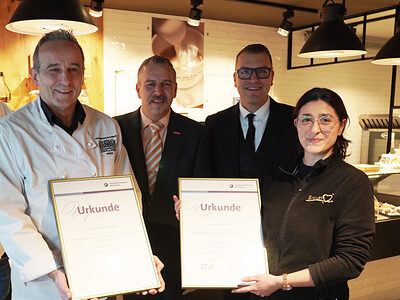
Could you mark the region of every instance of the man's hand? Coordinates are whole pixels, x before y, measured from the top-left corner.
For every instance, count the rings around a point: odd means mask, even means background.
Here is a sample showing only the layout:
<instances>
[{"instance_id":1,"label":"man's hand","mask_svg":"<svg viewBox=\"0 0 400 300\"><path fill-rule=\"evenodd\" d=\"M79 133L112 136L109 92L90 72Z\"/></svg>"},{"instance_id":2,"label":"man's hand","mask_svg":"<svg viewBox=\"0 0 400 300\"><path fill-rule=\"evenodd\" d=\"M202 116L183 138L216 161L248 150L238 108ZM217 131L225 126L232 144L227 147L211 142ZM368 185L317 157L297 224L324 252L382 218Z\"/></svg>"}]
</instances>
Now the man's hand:
<instances>
[{"instance_id":1,"label":"man's hand","mask_svg":"<svg viewBox=\"0 0 400 300\"><path fill-rule=\"evenodd\" d=\"M163 292L165 289L165 283L161 274L161 271L164 267L164 265L157 256L153 255L153 257L157 271L161 287L157 289L152 289L139 292L135 294L141 295L139 294L145 295L149 294L153 295L157 293Z\"/></svg>"},{"instance_id":2,"label":"man's hand","mask_svg":"<svg viewBox=\"0 0 400 300\"><path fill-rule=\"evenodd\" d=\"M173 197L174 202L174 206L176 214L176 217L179 221L180 217L180 212L182 205L182 200L179 200L177 196L175 194Z\"/></svg>"},{"instance_id":3,"label":"man's hand","mask_svg":"<svg viewBox=\"0 0 400 300\"><path fill-rule=\"evenodd\" d=\"M66 277L64 272L61 268L53 271L48 274L49 277L54 281L57 288L59 292L61 297L63 300L67 300L71 299L72 295L72 294L69 288Z\"/></svg>"},{"instance_id":4,"label":"man's hand","mask_svg":"<svg viewBox=\"0 0 400 300\"><path fill-rule=\"evenodd\" d=\"M67 300L71 299L72 295L72 294L69 288L65 274L62 267L53 271L48 274L49 277L54 281L62 299ZM93 298L89 300L100 300L97 298Z\"/></svg>"},{"instance_id":5,"label":"man's hand","mask_svg":"<svg viewBox=\"0 0 400 300\"><path fill-rule=\"evenodd\" d=\"M69 288L65 274L62 268L52 271L47 275L54 281L62 299L65 300L71 300L72 294ZM153 295L157 293L163 292L165 289L165 283L161 274L161 270L164 268L164 264L161 262L157 256L153 256L159 279L161 287L157 289L152 289L140 292L144 295L150 294ZM90 300L98 300L98 298L93 298Z\"/></svg>"}]
</instances>

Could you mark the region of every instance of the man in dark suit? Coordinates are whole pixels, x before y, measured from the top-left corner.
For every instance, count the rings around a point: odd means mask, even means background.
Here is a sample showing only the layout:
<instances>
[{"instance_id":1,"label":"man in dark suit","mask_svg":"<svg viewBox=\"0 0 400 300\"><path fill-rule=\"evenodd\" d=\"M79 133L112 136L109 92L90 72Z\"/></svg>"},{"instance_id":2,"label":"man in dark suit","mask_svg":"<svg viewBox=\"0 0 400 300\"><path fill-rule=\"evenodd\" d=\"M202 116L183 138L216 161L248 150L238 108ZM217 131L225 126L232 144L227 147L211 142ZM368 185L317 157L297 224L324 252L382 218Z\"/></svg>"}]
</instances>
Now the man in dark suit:
<instances>
[{"instance_id":1,"label":"man in dark suit","mask_svg":"<svg viewBox=\"0 0 400 300\"><path fill-rule=\"evenodd\" d=\"M182 299L180 268L179 224L175 216L172 195L178 195L178 177L192 177L199 144L203 131L203 126L196 122L172 111L170 106L177 93L176 72L168 59L160 56L153 56L143 62L138 71L138 81L136 87L138 96L142 101L142 106L136 111L120 116L115 117L121 127L123 143L127 150L131 164L142 193L143 213L149 237L153 252L164 262L163 276L166 282L166 290L162 293L151 297L155 299ZM126 295L123 299L134 299L136 295Z\"/></svg>"},{"instance_id":2,"label":"man in dark suit","mask_svg":"<svg viewBox=\"0 0 400 300\"><path fill-rule=\"evenodd\" d=\"M207 177L248 178L259 178L261 190L264 177L267 172L274 172L278 166L285 167L292 164L297 150L297 135L293 123L293 107L275 102L268 94L273 83L274 73L270 51L262 44L251 44L242 49L237 55L234 76L234 82L240 96L239 103L229 108L207 117L206 122L206 131L201 145L200 154L196 168L196 176Z\"/></svg>"},{"instance_id":3,"label":"man in dark suit","mask_svg":"<svg viewBox=\"0 0 400 300\"><path fill-rule=\"evenodd\" d=\"M268 94L273 83L274 73L270 52L263 44L253 44L245 47L237 54L234 76L234 82L240 96L240 103L206 118L206 132L202 141L196 166L195 175L201 177L254 178L258 178L260 182L260 189L263 190L263 180L266 174L272 174L280 167L286 168L296 163L297 141L297 135L293 123L293 107L275 102ZM248 294L239 295L225 290L223 299L248 299Z\"/></svg>"}]
</instances>

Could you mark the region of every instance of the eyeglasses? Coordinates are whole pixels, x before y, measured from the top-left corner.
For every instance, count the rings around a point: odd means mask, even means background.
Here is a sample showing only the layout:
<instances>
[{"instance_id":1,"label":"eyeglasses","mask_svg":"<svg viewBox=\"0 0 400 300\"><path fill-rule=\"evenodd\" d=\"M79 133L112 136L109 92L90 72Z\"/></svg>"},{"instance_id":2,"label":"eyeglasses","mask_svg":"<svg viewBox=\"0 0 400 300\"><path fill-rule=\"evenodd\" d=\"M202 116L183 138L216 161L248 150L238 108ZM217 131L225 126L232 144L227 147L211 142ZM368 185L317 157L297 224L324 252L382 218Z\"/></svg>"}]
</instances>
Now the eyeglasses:
<instances>
[{"instance_id":1,"label":"eyeglasses","mask_svg":"<svg viewBox=\"0 0 400 300\"><path fill-rule=\"evenodd\" d=\"M239 79L246 80L246 79L250 79L253 73L254 72L255 72L258 79L265 79L269 78L272 68L264 67L252 68L244 67L237 70L236 71L238 75Z\"/></svg>"},{"instance_id":2,"label":"eyeglasses","mask_svg":"<svg viewBox=\"0 0 400 300\"><path fill-rule=\"evenodd\" d=\"M314 122L317 122L319 126L322 131L327 131L331 130L338 121L338 119L337 118L333 116L328 114L322 115L317 119L313 119L310 115L305 114L297 117L297 125L303 130L308 130L313 126Z\"/></svg>"}]
</instances>

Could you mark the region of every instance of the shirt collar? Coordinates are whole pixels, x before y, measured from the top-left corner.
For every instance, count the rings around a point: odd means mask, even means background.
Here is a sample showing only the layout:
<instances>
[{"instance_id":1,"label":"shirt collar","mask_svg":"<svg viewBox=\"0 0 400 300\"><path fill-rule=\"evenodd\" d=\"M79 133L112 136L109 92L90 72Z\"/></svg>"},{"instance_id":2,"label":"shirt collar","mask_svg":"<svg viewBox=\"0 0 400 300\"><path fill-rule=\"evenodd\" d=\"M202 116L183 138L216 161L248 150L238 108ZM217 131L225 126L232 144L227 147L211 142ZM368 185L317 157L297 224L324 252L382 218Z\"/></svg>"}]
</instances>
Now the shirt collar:
<instances>
[{"instance_id":1,"label":"shirt collar","mask_svg":"<svg viewBox=\"0 0 400 300\"><path fill-rule=\"evenodd\" d=\"M265 104L261 106L258 110L253 113L254 115L255 113L255 119L263 119L267 117L269 113L270 103L270 99L267 100ZM241 102L239 102L239 106L240 114L241 118L245 119L250 112L243 106Z\"/></svg>"},{"instance_id":2,"label":"shirt collar","mask_svg":"<svg viewBox=\"0 0 400 300\"><path fill-rule=\"evenodd\" d=\"M146 128L149 124L155 122L146 115L145 114L142 110L142 106L140 109L141 121L141 123L142 129ZM166 115L164 117L157 121L163 124L164 128L167 128L168 126L171 110L171 108Z\"/></svg>"},{"instance_id":3,"label":"shirt collar","mask_svg":"<svg viewBox=\"0 0 400 300\"><path fill-rule=\"evenodd\" d=\"M78 123L83 123L85 119L86 115L86 114L81 103L80 103L78 99L76 105L75 109L74 120L71 126L70 127L66 127L63 121L51 111L48 105L40 98L40 105L47 119L51 126L56 125L57 125L64 130L69 134L72 135L75 130L77 129L78 125Z\"/></svg>"}]
</instances>

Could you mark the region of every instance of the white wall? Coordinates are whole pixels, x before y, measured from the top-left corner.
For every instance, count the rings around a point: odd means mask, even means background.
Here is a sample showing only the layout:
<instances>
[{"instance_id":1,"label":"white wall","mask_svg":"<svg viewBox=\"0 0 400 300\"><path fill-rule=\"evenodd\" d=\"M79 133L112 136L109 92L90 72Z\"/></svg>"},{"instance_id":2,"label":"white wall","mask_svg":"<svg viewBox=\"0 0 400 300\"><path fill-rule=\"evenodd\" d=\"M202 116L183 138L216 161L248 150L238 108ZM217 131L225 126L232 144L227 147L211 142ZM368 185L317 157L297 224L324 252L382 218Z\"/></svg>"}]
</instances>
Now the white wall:
<instances>
[{"instance_id":1,"label":"white wall","mask_svg":"<svg viewBox=\"0 0 400 300\"><path fill-rule=\"evenodd\" d=\"M347 63L291 70L286 70L287 39L277 34L275 28L209 20L204 20L205 25L204 84L204 109L192 109L187 111L190 117L202 121L207 115L231 106L233 102L233 97L239 96L233 84L234 63L237 52L246 45L252 43L263 43L271 50L275 72L274 84L270 94L280 102L294 105L299 97L306 91L313 87L327 87L337 92L343 98L351 120L345 136L353 141L349 149L352 154L347 160L352 163L358 163L360 158L361 136L361 129L357 122L359 114L378 113L388 113L391 76L391 67L373 65L368 61ZM137 108L140 104L135 92L136 76L137 70L143 60L152 55L151 48L151 17L184 19L180 17L106 9L104 13L104 74L105 90L104 109L107 114L112 115L125 113ZM302 44L303 34L296 34L294 39L298 44ZM115 88L116 81L118 86L117 92ZM120 70L125 71L115 73Z\"/></svg>"}]
</instances>

